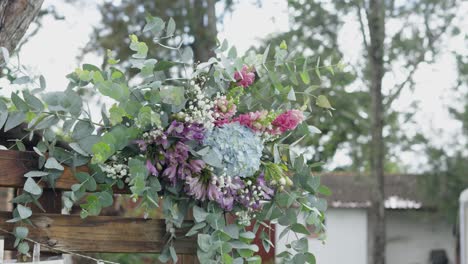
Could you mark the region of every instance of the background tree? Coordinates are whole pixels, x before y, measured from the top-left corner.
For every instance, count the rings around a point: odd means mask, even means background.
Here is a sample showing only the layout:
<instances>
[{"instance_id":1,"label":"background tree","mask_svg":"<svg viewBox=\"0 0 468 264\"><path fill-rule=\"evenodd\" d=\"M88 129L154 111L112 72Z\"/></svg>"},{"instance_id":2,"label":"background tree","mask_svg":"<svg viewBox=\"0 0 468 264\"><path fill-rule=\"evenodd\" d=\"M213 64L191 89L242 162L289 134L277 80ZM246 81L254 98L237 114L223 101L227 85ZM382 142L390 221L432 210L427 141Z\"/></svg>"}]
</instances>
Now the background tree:
<instances>
[{"instance_id":1,"label":"background tree","mask_svg":"<svg viewBox=\"0 0 468 264\"><path fill-rule=\"evenodd\" d=\"M216 45L218 16L223 14L216 14L215 5L218 0L179 0L175 1L159 0L155 1L141 0L125 0L118 3L112 2L106 2L99 6L102 17L101 23L96 27L89 43L83 53L94 52L106 56L106 50L110 49L114 51L117 58L124 60L130 56L132 51L128 47L128 43L123 43L116 40L126 39L131 34L142 29L145 24L145 17L149 14L159 17L165 20L171 17L174 19L177 25L177 31L174 35L182 35L191 42L183 44L191 46L194 52L195 61L205 61L213 55L213 50ZM166 49L160 49L152 40L150 34L145 35L140 39L148 44L150 52L154 52L158 57L173 56L178 56L174 53L168 55ZM227 11L232 5L232 0L223 1ZM174 39L174 45L177 45L180 39ZM103 61L105 64L106 58Z\"/></svg>"},{"instance_id":2,"label":"background tree","mask_svg":"<svg viewBox=\"0 0 468 264\"><path fill-rule=\"evenodd\" d=\"M43 0L4 0L0 2L0 46L6 48L9 52L13 51L25 33L33 19L37 16L40 10ZM0 56L0 65L3 60L3 56Z\"/></svg>"},{"instance_id":3,"label":"background tree","mask_svg":"<svg viewBox=\"0 0 468 264\"><path fill-rule=\"evenodd\" d=\"M458 1L429 0L406 2L371 0L334 1L325 3L318 0L295 1L291 0L289 5L292 24L290 32L274 36L273 40L279 41L283 39L290 40L290 48L306 54L324 54L327 48L342 51L348 47L339 45L337 35L344 19L355 19L359 26L356 32L360 35L361 45L359 52L364 56L354 65L355 79L347 79L347 83L334 87L335 98L330 98L337 110L329 131L324 130L321 138L327 143L314 145L333 147L328 152L322 151L321 159L326 161L332 159L338 149L345 148L352 159L352 165L346 168L360 171L371 172L374 187L373 204L369 215L375 224L372 233L374 238L370 245L372 254L369 258L369 263L384 263L385 239L383 200L383 172L391 172L399 167L393 166L398 159L396 154L413 142L401 129L401 125L408 121L415 112L415 107L403 112L396 111L393 106L404 89L413 89L415 85L414 77L421 64L430 64L435 62L446 37L450 34L451 20L455 17ZM311 124L322 126L318 115L309 120ZM391 30L383 30L391 24ZM390 81L382 83L385 78ZM354 44L358 39L352 39Z\"/></svg>"}]
</instances>

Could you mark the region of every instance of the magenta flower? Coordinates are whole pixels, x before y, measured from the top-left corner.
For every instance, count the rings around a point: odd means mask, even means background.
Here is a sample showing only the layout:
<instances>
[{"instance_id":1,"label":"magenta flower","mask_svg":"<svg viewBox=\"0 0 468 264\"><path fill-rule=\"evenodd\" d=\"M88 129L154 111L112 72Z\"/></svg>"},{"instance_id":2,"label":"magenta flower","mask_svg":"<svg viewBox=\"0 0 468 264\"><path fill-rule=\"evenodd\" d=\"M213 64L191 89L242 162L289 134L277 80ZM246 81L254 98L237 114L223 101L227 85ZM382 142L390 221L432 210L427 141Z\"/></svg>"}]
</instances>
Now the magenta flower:
<instances>
[{"instance_id":1,"label":"magenta flower","mask_svg":"<svg viewBox=\"0 0 468 264\"><path fill-rule=\"evenodd\" d=\"M264 110L262 111L251 112L244 114L240 115L236 118L232 120L235 122L239 122L242 125L248 127L254 131L257 132L264 132L268 130L269 130L270 124L268 120L267 121L268 116L268 112Z\"/></svg>"},{"instance_id":2,"label":"magenta flower","mask_svg":"<svg viewBox=\"0 0 468 264\"><path fill-rule=\"evenodd\" d=\"M302 112L303 111L295 110L289 110L277 116L276 119L272 122L273 128L274 126L273 134L279 134L283 133L287 131L294 130L298 125L304 121L304 116Z\"/></svg>"},{"instance_id":3,"label":"magenta flower","mask_svg":"<svg viewBox=\"0 0 468 264\"><path fill-rule=\"evenodd\" d=\"M254 71L256 71L252 68L250 68L246 65L244 65L239 73L239 71L236 71L234 74L234 78L239 86L243 86L245 88L250 87L248 86L252 85L255 80L255 75Z\"/></svg>"}]
</instances>

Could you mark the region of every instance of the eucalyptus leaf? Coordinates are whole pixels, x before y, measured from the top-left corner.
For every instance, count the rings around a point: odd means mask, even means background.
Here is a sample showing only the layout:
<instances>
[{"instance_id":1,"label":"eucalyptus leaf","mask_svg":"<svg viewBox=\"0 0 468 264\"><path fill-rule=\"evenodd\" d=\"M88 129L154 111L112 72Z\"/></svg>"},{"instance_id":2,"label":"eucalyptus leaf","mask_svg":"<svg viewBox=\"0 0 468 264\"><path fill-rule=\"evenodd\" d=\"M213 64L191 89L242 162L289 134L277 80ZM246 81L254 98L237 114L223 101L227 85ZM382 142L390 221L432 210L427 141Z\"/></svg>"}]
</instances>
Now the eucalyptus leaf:
<instances>
[{"instance_id":1,"label":"eucalyptus leaf","mask_svg":"<svg viewBox=\"0 0 468 264\"><path fill-rule=\"evenodd\" d=\"M41 177L46 176L50 173L43 171L30 171L25 174L24 173L24 177Z\"/></svg>"},{"instance_id":2,"label":"eucalyptus leaf","mask_svg":"<svg viewBox=\"0 0 468 264\"><path fill-rule=\"evenodd\" d=\"M44 166L45 168L49 169L53 169L63 171L64 169L64 168L55 158L51 157L52 158L48 158Z\"/></svg>"}]
</instances>

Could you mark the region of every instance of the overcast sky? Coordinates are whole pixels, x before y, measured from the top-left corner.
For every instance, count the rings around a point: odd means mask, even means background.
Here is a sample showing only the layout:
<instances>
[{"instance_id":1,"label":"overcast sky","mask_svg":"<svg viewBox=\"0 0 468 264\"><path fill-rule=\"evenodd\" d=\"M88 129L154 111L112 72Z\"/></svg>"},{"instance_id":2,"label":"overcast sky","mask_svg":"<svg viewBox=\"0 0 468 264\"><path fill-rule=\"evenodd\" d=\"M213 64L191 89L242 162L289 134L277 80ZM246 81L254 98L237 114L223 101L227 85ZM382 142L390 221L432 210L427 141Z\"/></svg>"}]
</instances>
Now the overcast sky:
<instances>
[{"instance_id":1,"label":"overcast sky","mask_svg":"<svg viewBox=\"0 0 468 264\"><path fill-rule=\"evenodd\" d=\"M73 5L65 3L61 0L46 0L43 8L53 5L57 8L58 13L64 15L65 20L56 20L50 17L45 18L42 29L22 48L20 56L22 65L28 66L33 73L44 75L47 80L49 90L61 90L65 89L67 82L64 76L72 71L79 65L76 58L88 41L93 26L100 22L100 14L94 4ZM443 53L438 59L438 63L433 65L423 65L416 75L417 88L413 91L405 91L395 107L399 109L404 109L415 100L419 102L420 110L415 117L416 125L411 125L402 128L414 131L422 131L433 136L435 143L441 145L452 140L455 133L460 130L460 123L450 119L446 109L453 97L451 90L454 84L456 73L451 51L463 49L466 45L462 38L450 41ZM264 2L261 9L250 1L243 1L237 5L232 15L226 16L219 31L219 39L227 39L232 44L236 46L239 52L244 52L253 45L258 44L261 39L272 33L288 30L287 1L283 0L273 0ZM355 39L358 23L350 16L340 33L340 43L346 45L344 61L351 64L359 58L359 42L348 40ZM403 155L404 162L413 170L418 170L417 153ZM85 57L87 63L100 64L101 60L93 55ZM338 158L338 163L344 163L348 162L344 151ZM460 10L460 18L468 9L466 2ZM7 94L18 87L8 87L0 93ZM390 77L385 80L384 84L391 85L392 81ZM460 20L464 28L468 28L468 22Z\"/></svg>"}]
</instances>

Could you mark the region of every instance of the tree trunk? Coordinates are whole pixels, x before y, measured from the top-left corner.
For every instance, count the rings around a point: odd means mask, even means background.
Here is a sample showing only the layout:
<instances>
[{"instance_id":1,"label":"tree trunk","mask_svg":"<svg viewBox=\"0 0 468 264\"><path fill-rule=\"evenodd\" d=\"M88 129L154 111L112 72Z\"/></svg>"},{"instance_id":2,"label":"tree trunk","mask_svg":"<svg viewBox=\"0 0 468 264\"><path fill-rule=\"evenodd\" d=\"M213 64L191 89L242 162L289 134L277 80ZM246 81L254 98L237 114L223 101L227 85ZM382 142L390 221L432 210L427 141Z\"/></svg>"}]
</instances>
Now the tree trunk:
<instances>
[{"instance_id":1,"label":"tree trunk","mask_svg":"<svg viewBox=\"0 0 468 264\"><path fill-rule=\"evenodd\" d=\"M0 0L0 47L5 47L8 51L12 52L15 48L25 33L30 24L37 15L44 0ZM3 59L0 55L0 64Z\"/></svg>"},{"instance_id":2,"label":"tree trunk","mask_svg":"<svg viewBox=\"0 0 468 264\"><path fill-rule=\"evenodd\" d=\"M371 131L372 135L370 164L371 168L371 174L374 179L374 187L372 193L372 197L371 214L374 221L373 229L372 254L373 259L371 263L380 264L385 264L385 243L386 245L384 194L384 158L385 152L382 133L384 121L384 115L382 95L382 81L384 74L384 63L383 59L384 51L385 27L385 9L383 0L370 0L368 8L368 23L370 38L370 43L368 52L370 76L371 110Z\"/></svg>"},{"instance_id":3,"label":"tree trunk","mask_svg":"<svg viewBox=\"0 0 468 264\"><path fill-rule=\"evenodd\" d=\"M195 61L200 61L202 62L207 61L210 57L214 56L214 48L216 47L217 31L217 25L216 27L217 20L216 16L215 7L216 0L207 0L203 1L195 1L193 10L194 16L193 34L195 37L195 41L193 45L194 55Z\"/></svg>"}]
</instances>

